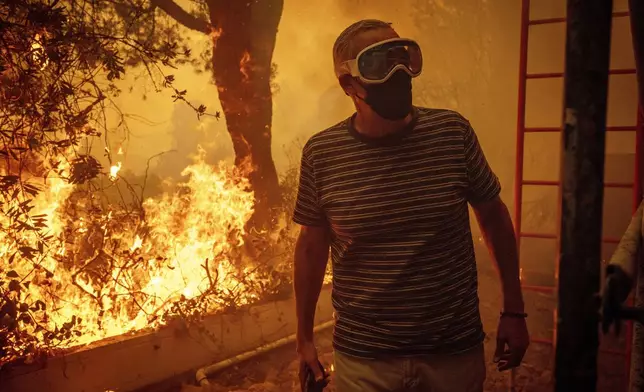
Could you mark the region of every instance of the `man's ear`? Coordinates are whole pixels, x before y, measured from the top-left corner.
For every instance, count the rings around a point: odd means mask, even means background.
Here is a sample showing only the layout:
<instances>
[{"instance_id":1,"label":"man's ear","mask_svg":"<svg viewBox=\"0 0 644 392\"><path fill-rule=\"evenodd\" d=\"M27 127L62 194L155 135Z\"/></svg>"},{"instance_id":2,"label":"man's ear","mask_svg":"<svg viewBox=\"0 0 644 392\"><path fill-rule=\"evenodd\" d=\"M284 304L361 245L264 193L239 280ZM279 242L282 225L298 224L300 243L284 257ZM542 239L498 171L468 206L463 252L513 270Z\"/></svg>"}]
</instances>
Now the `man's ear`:
<instances>
[{"instance_id":1,"label":"man's ear","mask_svg":"<svg viewBox=\"0 0 644 392\"><path fill-rule=\"evenodd\" d=\"M339 78L339 83L342 88L347 96L350 96L355 95L356 92L355 87L353 83L353 78L349 75L344 75Z\"/></svg>"}]
</instances>

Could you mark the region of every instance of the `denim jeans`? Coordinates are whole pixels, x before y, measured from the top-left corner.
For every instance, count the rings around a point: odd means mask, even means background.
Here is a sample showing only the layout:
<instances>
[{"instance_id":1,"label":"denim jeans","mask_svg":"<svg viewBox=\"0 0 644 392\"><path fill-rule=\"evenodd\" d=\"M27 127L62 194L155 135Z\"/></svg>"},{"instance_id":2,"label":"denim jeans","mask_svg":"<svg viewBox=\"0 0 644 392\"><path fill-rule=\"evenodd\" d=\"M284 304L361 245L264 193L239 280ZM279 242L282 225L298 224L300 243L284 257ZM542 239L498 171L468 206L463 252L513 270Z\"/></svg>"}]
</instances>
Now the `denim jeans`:
<instances>
[{"instance_id":1,"label":"denim jeans","mask_svg":"<svg viewBox=\"0 0 644 392\"><path fill-rule=\"evenodd\" d=\"M433 355L420 357L371 360L353 357L334 352L335 371L334 378L337 392L483 392L483 386L486 376L486 369L484 348L482 344L474 349L464 353L453 355Z\"/></svg>"}]
</instances>

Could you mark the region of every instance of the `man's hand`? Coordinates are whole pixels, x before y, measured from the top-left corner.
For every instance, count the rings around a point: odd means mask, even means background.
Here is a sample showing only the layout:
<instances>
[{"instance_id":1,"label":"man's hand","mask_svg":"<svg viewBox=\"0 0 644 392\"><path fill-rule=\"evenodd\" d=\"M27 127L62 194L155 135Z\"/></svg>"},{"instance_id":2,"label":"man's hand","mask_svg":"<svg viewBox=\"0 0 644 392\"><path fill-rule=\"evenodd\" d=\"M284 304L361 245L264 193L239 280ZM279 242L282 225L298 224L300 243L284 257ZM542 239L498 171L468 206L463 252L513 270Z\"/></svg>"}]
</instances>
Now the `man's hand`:
<instances>
[{"instance_id":1,"label":"man's hand","mask_svg":"<svg viewBox=\"0 0 644 392\"><path fill-rule=\"evenodd\" d=\"M497 197L489 201L472 204L481 228L481 232L490 251L492 258L497 265L502 286L504 309L516 312L523 312L524 306L521 285L517 243L509 211L500 198ZM514 368L520 365L529 344L529 338L525 317L513 317L509 314L501 317L498 327L497 338L497 345L494 360L500 371Z\"/></svg>"},{"instance_id":2,"label":"man's hand","mask_svg":"<svg viewBox=\"0 0 644 392\"><path fill-rule=\"evenodd\" d=\"M614 325L615 334L619 335L621 327L621 323L619 317L620 311L623 303L629 295L632 285L632 281L620 266L616 265L608 265L606 272L606 280L602 297L602 329L604 334L608 334L611 325Z\"/></svg>"},{"instance_id":3,"label":"man's hand","mask_svg":"<svg viewBox=\"0 0 644 392\"><path fill-rule=\"evenodd\" d=\"M498 371L503 371L514 368L519 366L529 345L529 336L525 318L512 317L506 316L501 316L498 327L497 336L497 343L493 361L497 364Z\"/></svg>"},{"instance_id":4,"label":"man's hand","mask_svg":"<svg viewBox=\"0 0 644 392\"><path fill-rule=\"evenodd\" d=\"M312 341L305 341L301 342L298 342L296 349L300 362L299 373L299 377L301 384L305 383L307 367L313 372L316 381L324 380L325 376L321 368L316 348ZM305 385L301 385L303 391L305 389Z\"/></svg>"}]
</instances>

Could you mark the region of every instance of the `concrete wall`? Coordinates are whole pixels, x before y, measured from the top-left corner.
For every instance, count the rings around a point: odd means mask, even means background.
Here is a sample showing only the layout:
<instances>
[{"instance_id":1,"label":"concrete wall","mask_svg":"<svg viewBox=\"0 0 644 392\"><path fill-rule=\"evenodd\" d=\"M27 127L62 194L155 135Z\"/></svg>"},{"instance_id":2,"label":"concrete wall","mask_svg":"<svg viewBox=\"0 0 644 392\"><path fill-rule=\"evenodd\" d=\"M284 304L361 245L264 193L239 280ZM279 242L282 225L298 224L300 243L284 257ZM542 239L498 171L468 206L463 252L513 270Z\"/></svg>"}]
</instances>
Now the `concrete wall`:
<instances>
[{"instance_id":1,"label":"concrete wall","mask_svg":"<svg viewBox=\"0 0 644 392\"><path fill-rule=\"evenodd\" d=\"M189 328L182 324L171 325L154 332L100 342L67 355L50 358L45 364L13 369L5 374L0 380L1 392L125 392L163 381L172 377L231 357L295 333L295 322L294 301L291 299L248 308L231 314L223 314L205 317L202 322ZM325 288L321 294L316 313L316 323L332 320L333 314L330 297L331 288Z\"/></svg>"}]
</instances>

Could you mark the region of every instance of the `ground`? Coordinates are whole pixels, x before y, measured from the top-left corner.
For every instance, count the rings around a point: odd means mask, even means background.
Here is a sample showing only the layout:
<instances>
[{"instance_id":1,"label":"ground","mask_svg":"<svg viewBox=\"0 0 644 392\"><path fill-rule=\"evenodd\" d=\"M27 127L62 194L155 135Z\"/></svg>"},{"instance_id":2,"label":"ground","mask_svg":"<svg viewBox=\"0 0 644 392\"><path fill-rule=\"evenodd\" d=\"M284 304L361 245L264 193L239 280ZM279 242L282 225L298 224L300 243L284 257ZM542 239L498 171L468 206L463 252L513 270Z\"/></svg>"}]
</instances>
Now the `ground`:
<instances>
[{"instance_id":1,"label":"ground","mask_svg":"<svg viewBox=\"0 0 644 392\"><path fill-rule=\"evenodd\" d=\"M197 387L185 383L181 386L175 385L166 392L281 392L299 391L297 379L298 364L293 346L286 346L213 375L210 381L211 385L207 388ZM498 279L493 271L484 270L479 273L479 282L482 318L488 335L485 343L488 367L485 392L509 391L509 372L499 373L491 360L495 345L495 334L500 306L500 291ZM516 392L540 392L552 391L553 352L550 344L536 343L531 344L522 366L517 370L515 380ZM527 310L530 315L528 324L532 337L544 339L551 338L553 325L552 308L554 300L550 295L537 293L526 293ZM624 391L623 382L624 362L621 356L602 354L599 366L600 372L598 392L613 392ZM332 364L331 330L327 330L317 334L316 339L322 362L328 365ZM324 391L335 392L332 382Z\"/></svg>"}]
</instances>

